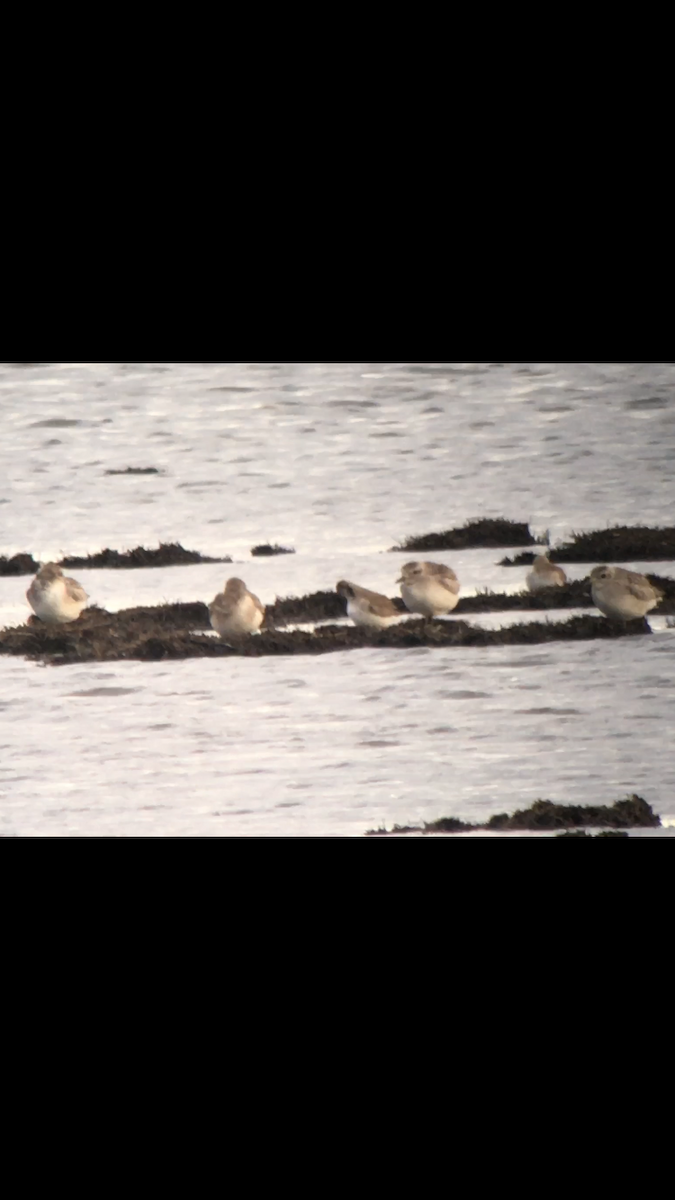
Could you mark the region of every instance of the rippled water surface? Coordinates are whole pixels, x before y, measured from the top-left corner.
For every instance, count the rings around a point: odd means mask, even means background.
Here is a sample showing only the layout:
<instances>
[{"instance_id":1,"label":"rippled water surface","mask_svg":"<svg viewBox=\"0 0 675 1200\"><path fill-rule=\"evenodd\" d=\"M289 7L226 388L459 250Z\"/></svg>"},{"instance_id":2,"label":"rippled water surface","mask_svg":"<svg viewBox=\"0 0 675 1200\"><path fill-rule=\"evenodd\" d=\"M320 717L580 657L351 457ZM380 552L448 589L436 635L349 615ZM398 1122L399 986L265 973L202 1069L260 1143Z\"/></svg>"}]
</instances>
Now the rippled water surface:
<instances>
[{"instance_id":1,"label":"rippled water surface","mask_svg":"<svg viewBox=\"0 0 675 1200\"><path fill-rule=\"evenodd\" d=\"M133 571L75 571L94 601L111 609L169 599L211 599L228 574L239 574L265 600L332 587L341 576L393 595L401 556L383 553L405 535L443 529L481 515L506 515L558 540L573 531L617 523L674 524L675 364L0 364L0 554L30 551L39 559L174 540L210 555L231 555L236 564ZM662 617L653 619L654 636L594 643L456 650L365 650L311 658L107 664L50 668L0 657L0 833L63 835L359 834L371 826L450 815L474 820L529 804L539 796L570 802L609 802L635 790L675 822L675 764L671 750L675 640ZM433 555L455 567L466 592L482 586L517 591L526 572L495 566L503 551ZM0 579L0 622L13 625L27 618L27 577ZM252 561L250 547L265 540L294 546L295 556ZM158 468L157 476L106 475L129 466ZM503 625L516 616L497 613L479 623ZM674 562L652 568L673 575ZM567 572L581 579L588 564Z\"/></svg>"}]
</instances>

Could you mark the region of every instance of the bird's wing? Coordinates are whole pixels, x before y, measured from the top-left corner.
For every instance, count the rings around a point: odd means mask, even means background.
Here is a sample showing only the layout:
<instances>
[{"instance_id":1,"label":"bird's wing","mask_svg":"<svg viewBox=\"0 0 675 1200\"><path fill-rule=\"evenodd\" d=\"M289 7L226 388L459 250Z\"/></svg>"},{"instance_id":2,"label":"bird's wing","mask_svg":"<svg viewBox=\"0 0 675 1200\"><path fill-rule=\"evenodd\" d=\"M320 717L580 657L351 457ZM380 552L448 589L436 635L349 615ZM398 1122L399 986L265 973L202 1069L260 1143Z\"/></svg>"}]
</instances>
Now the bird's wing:
<instances>
[{"instance_id":1,"label":"bird's wing","mask_svg":"<svg viewBox=\"0 0 675 1200\"><path fill-rule=\"evenodd\" d=\"M453 569L444 564L430 564L429 568L427 568L428 573L433 575L440 576L455 580L458 579Z\"/></svg>"},{"instance_id":2,"label":"bird's wing","mask_svg":"<svg viewBox=\"0 0 675 1200\"><path fill-rule=\"evenodd\" d=\"M454 595L458 595L460 588L460 584L453 572L451 577L444 575L438 575L438 582L447 590Z\"/></svg>"},{"instance_id":3,"label":"bird's wing","mask_svg":"<svg viewBox=\"0 0 675 1200\"><path fill-rule=\"evenodd\" d=\"M254 604L259 611L264 617L265 611L265 607L260 600L255 594L249 592L249 595Z\"/></svg>"},{"instance_id":4,"label":"bird's wing","mask_svg":"<svg viewBox=\"0 0 675 1200\"><path fill-rule=\"evenodd\" d=\"M212 614L214 611L227 618L232 613L234 605L221 593L220 592L208 606L209 610Z\"/></svg>"},{"instance_id":5,"label":"bird's wing","mask_svg":"<svg viewBox=\"0 0 675 1200\"><path fill-rule=\"evenodd\" d=\"M644 577L635 576L633 580L628 581L626 585L629 592L638 599L645 602L654 599L660 599L662 595Z\"/></svg>"},{"instance_id":6,"label":"bird's wing","mask_svg":"<svg viewBox=\"0 0 675 1200\"><path fill-rule=\"evenodd\" d=\"M624 576L627 580L631 587L635 586L644 589L649 588L654 595L660 600L665 594L662 590L655 585L651 583L647 577L637 572L624 572ZM648 595L640 598L648 599Z\"/></svg>"},{"instance_id":7,"label":"bird's wing","mask_svg":"<svg viewBox=\"0 0 675 1200\"><path fill-rule=\"evenodd\" d=\"M380 617L385 617L393 615L398 615L398 610L388 597L371 592L368 592L364 600L370 612Z\"/></svg>"},{"instance_id":8,"label":"bird's wing","mask_svg":"<svg viewBox=\"0 0 675 1200\"><path fill-rule=\"evenodd\" d=\"M78 582L73 579L65 576L63 582L64 582L68 596L73 600L79 602L84 602L89 598L88 595Z\"/></svg>"}]
</instances>

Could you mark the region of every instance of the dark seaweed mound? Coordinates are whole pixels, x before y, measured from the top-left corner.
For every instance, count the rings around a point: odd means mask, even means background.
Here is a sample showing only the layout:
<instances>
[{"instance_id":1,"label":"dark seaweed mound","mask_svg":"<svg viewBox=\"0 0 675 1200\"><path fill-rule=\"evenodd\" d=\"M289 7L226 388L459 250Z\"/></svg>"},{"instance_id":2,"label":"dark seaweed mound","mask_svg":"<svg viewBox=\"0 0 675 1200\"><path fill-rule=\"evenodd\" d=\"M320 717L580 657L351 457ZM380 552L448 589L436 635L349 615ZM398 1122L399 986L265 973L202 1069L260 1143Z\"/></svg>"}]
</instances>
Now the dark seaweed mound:
<instances>
[{"instance_id":1,"label":"dark seaweed mound","mask_svg":"<svg viewBox=\"0 0 675 1200\"><path fill-rule=\"evenodd\" d=\"M152 467L147 468L131 467L126 467L128 468L115 470L115 469L105 470L105 475L113 476L136 475L157 475L161 474L159 469Z\"/></svg>"},{"instance_id":2,"label":"dark seaweed mound","mask_svg":"<svg viewBox=\"0 0 675 1200\"><path fill-rule=\"evenodd\" d=\"M200 657L225 657L235 654L247 657L326 653L370 647L389 648L514 645L527 645L563 640L607 639L651 633L646 620L614 622L595 616L575 616L564 622L530 622L498 630L487 630L459 621L412 619L384 630L372 630L346 625L322 625L311 631L266 628L259 636L246 636L229 644L192 630L208 627L208 610L201 602L192 607L184 605L134 608L111 614L93 607L86 609L76 621L61 625L45 625L33 616L27 625L0 630L0 653L22 655L50 663L98 661L181 659Z\"/></svg>"},{"instance_id":3,"label":"dark seaweed mound","mask_svg":"<svg viewBox=\"0 0 675 1200\"><path fill-rule=\"evenodd\" d=\"M426 535L409 537L399 544L391 548L392 552L407 551L461 550L485 547L504 547L534 544L536 540L530 530L528 524L510 521L504 518L483 518L468 521L463 527Z\"/></svg>"},{"instance_id":4,"label":"dark seaweed mound","mask_svg":"<svg viewBox=\"0 0 675 1200\"><path fill-rule=\"evenodd\" d=\"M158 606L137 606L123 610L115 614L105 614L131 631L145 627L152 632L159 630L172 631L206 629L211 628L208 606L201 601L168 603ZM102 615L104 611L92 607L86 610L87 614L93 612Z\"/></svg>"},{"instance_id":5,"label":"dark seaweed mound","mask_svg":"<svg viewBox=\"0 0 675 1200\"><path fill-rule=\"evenodd\" d=\"M310 623L340 619L346 615L346 601L334 591L326 591L300 597L277 598L274 604L266 606L265 627L282 627L288 624Z\"/></svg>"},{"instance_id":6,"label":"dark seaweed mound","mask_svg":"<svg viewBox=\"0 0 675 1200\"><path fill-rule=\"evenodd\" d=\"M616 830L609 830L603 831L595 835L590 834L583 830L576 830L555 834L556 838L577 837L583 837L587 838L596 837L619 837L626 838L629 836L627 832Z\"/></svg>"},{"instance_id":7,"label":"dark seaweed mound","mask_svg":"<svg viewBox=\"0 0 675 1200\"><path fill-rule=\"evenodd\" d=\"M138 547L129 551L121 552L110 549L105 549L98 553L84 557L76 556L67 556L59 562L62 567L72 569L102 568L125 569L206 563L231 563L232 559L228 556L221 558L210 558L197 552L186 550L179 544L161 544L157 550ZM41 567L30 554L22 553L9 558L0 555L0 576L35 575Z\"/></svg>"},{"instance_id":8,"label":"dark seaweed mound","mask_svg":"<svg viewBox=\"0 0 675 1200\"><path fill-rule=\"evenodd\" d=\"M507 556L500 560L497 565L506 567L519 566L530 566L534 563L535 556L534 552L528 551L524 551L511 558ZM549 555L550 562L556 563L556 552L552 551Z\"/></svg>"},{"instance_id":9,"label":"dark seaweed mound","mask_svg":"<svg viewBox=\"0 0 675 1200\"><path fill-rule=\"evenodd\" d=\"M265 557L278 555L291 554L295 553L294 549L281 546L277 544L272 545L268 544L263 544L252 547L250 552L252 556L259 557L263 556Z\"/></svg>"},{"instance_id":10,"label":"dark seaweed mound","mask_svg":"<svg viewBox=\"0 0 675 1200\"><path fill-rule=\"evenodd\" d=\"M221 558L213 558L202 555L198 552L186 550L179 543L167 544L160 543L159 549L148 549L139 546L132 550L123 552L106 548L98 553L84 557L70 556L63 559L60 565L71 569L96 568L105 568L124 569L158 567L204 563L229 563L233 560L228 556Z\"/></svg>"},{"instance_id":11,"label":"dark seaweed mound","mask_svg":"<svg viewBox=\"0 0 675 1200\"><path fill-rule=\"evenodd\" d=\"M675 527L659 528L617 526L602 531L574 534L572 540L556 550L555 557L557 562L608 562L669 559L675 559Z\"/></svg>"},{"instance_id":12,"label":"dark seaweed mound","mask_svg":"<svg viewBox=\"0 0 675 1200\"><path fill-rule=\"evenodd\" d=\"M473 596L460 597L454 616L487 612L529 610L548 611L558 609L592 607L591 589L588 578L577 581L569 581L565 587L554 587L535 593L525 591L515 594L495 593L486 589ZM333 590L296 597L277 598L273 605L267 605L265 627L283 627L289 624L313 623L343 618L346 614L346 601ZM664 597L658 608L659 613L675 613L675 580L649 575L648 579L662 590ZM401 596L391 596L391 602L404 615L407 611Z\"/></svg>"},{"instance_id":13,"label":"dark seaweed mound","mask_svg":"<svg viewBox=\"0 0 675 1200\"><path fill-rule=\"evenodd\" d=\"M593 607L590 579L587 577L581 580L571 581L561 587L554 586L535 593L524 591L514 594L493 593L488 590L482 591L473 596L462 597L454 611L455 614L488 611L505 611L523 609L535 610L542 609L562 609L568 607ZM675 579L648 573L645 577L663 593L663 598L653 611L653 615L675 614ZM520 565L515 562L507 565Z\"/></svg>"},{"instance_id":14,"label":"dark seaweed mound","mask_svg":"<svg viewBox=\"0 0 675 1200\"><path fill-rule=\"evenodd\" d=\"M660 826L660 818L654 814L649 804L642 798L634 794L609 806L559 805L547 800L536 800L530 809L518 811L511 815L499 814L490 818L485 828L495 830L533 830L595 826L620 828L654 826Z\"/></svg>"},{"instance_id":15,"label":"dark seaweed mound","mask_svg":"<svg viewBox=\"0 0 675 1200\"><path fill-rule=\"evenodd\" d=\"M552 551L550 558L552 562L561 563L595 562L604 563L649 560L675 560L675 527L653 528L638 526L616 526L603 530L574 534L571 540ZM512 559L506 558L499 564L505 566L519 566L530 565L534 556L530 553L522 553Z\"/></svg>"},{"instance_id":16,"label":"dark seaweed mound","mask_svg":"<svg viewBox=\"0 0 675 1200\"><path fill-rule=\"evenodd\" d=\"M4 556L0 556L0 576L18 576L27 574L32 575L36 574L39 569L40 564L36 562L30 554L21 553L15 555L8 559Z\"/></svg>"},{"instance_id":17,"label":"dark seaweed mound","mask_svg":"<svg viewBox=\"0 0 675 1200\"><path fill-rule=\"evenodd\" d=\"M660 827L660 819L645 800L634 794L610 806L592 805L560 805L547 800L536 800L529 809L517 811L510 816L506 814L495 815L484 825L473 825L454 818L444 818L420 825L394 825L392 830L381 828L367 831L366 836L385 836L389 834L420 832L426 834L468 832L475 830L512 831L567 829L574 831L557 836L594 836L585 833L583 827L612 827L607 831L595 836L629 836L624 833L618 833L615 829L654 827Z\"/></svg>"},{"instance_id":18,"label":"dark seaweed mound","mask_svg":"<svg viewBox=\"0 0 675 1200\"><path fill-rule=\"evenodd\" d=\"M465 831L470 831L478 827L455 818L440 818L436 820L428 823L424 822L424 833L453 833Z\"/></svg>"},{"instance_id":19,"label":"dark seaweed mound","mask_svg":"<svg viewBox=\"0 0 675 1200\"><path fill-rule=\"evenodd\" d=\"M372 837L377 836L387 836L395 834L420 833L425 831L421 825L404 825L394 824L393 828L389 830L383 827L366 831L366 836Z\"/></svg>"},{"instance_id":20,"label":"dark seaweed mound","mask_svg":"<svg viewBox=\"0 0 675 1200\"><path fill-rule=\"evenodd\" d=\"M569 607L590 607L593 603L590 590L590 581L585 579L577 581L570 581L562 587L554 586L535 593L524 591L515 594L495 593L488 590L480 591L474 596L461 597L453 614L521 610L545 610Z\"/></svg>"}]
</instances>

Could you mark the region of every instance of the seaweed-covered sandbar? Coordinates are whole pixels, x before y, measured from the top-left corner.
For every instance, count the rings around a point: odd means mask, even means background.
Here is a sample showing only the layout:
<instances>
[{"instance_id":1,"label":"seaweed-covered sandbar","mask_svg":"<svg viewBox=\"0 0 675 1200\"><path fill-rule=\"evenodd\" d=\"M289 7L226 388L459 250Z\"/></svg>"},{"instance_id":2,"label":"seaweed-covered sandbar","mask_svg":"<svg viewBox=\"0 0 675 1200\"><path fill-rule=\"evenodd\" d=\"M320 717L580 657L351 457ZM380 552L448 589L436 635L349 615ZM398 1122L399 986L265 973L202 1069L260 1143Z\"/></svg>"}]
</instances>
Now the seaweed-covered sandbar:
<instances>
[{"instance_id":1,"label":"seaweed-covered sandbar","mask_svg":"<svg viewBox=\"0 0 675 1200\"><path fill-rule=\"evenodd\" d=\"M106 548L98 552L84 556L67 556L57 562L62 568L83 570L96 568L119 569L131 569L165 567L169 566L217 563L232 563L231 557L215 558L203 555L196 551L187 550L179 543L160 543L157 549L139 546L127 551L118 551L114 549ZM20 553L9 558L0 555L0 576L12 576L36 574L41 564L34 559L32 554Z\"/></svg>"},{"instance_id":2,"label":"seaweed-covered sandbar","mask_svg":"<svg viewBox=\"0 0 675 1200\"><path fill-rule=\"evenodd\" d=\"M521 546L536 544L536 540L527 523L511 521L505 518L478 518L467 521L464 526L450 529L437 533L409 536L400 543L390 548L391 552L462 550L482 548L495 548Z\"/></svg>"},{"instance_id":3,"label":"seaweed-covered sandbar","mask_svg":"<svg viewBox=\"0 0 675 1200\"><path fill-rule=\"evenodd\" d=\"M589 578L569 582L563 587L553 587L537 592L499 593L487 589L479 591L474 595L461 596L453 613L454 617L484 613L523 611L547 611L593 607ZM345 600L334 591L324 591L300 597L284 597L267 606L265 624L269 627L282 627L286 625L334 620L346 616ZM646 577L663 592L664 597L652 615L664 615L675 614L675 579L650 574ZM408 611L400 596L391 596L391 602L404 615Z\"/></svg>"},{"instance_id":4,"label":"seaweed-covered sandbar","mask_svg":"<svg viewBox=\"0 0 675 1200\"><path fill-rule=\"evenodd\" d=\"M383 828L367 830L366 836L385 836L409 834L453 834L476 831L501 832L549 831L594 828L607 829L654 828L662 826L660 818L642 797L633 794L609 806L593 804L585 805L555 803L549 800L537 800L528 809L518 810L512 814L495 814L484 824L471 824L456 818L444 818L420 824L396 825L390 830Z\"/></svg>"},{"instance_id":5,"label":"seaweed-covered sandbar","mask_svg":"<svg viewBox=\"0 0 675 1200\"><path fill-rule=\"evenodd\" d=\"M603 530L574 533L571 540L550 551L550 561L556 563L611 563L635 561L675 560L675 527L614 526ZM505 566L523 566L532 564L534 556L532 552L523 552L511 559L507 557L499 564Z\"/></svg>"},{"instance_id":6,"label":"seaweed-covered sandbar","mask_svg":"<svg viewBox=\"0 0 675 1200\"><path fill-rule=\"evenodd\" d=\"M396 649L469 647L501 645L531 645L547 642L604 639L649 635L651 631L646 619L617 622L590 615L574 616L563 622L530 622L490 631L461 620L412 619L390 628L376 631L345 625L322 625L311 631L266 628L260 635L245 637L229 645L213 636L182 629L167 628L167 619L155 619L152 610L130 609L115 614L91 607L70 624L46 625L33 618L28 624L0 631L0 654L20 655L49 664L134 660L151 661L205 657L260 657L286 655L313 655L371 647Z\"/></svg>"}]
</instances>

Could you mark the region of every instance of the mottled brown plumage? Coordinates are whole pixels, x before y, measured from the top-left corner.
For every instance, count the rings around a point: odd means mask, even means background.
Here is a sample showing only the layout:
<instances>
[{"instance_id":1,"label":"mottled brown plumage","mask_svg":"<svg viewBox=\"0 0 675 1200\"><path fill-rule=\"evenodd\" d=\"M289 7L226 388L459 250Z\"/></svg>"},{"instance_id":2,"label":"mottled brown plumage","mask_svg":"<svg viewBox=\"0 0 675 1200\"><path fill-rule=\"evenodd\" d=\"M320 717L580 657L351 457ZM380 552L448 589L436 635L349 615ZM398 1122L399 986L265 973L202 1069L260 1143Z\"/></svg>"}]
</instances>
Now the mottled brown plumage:
<instances>
[{"instance_id":1,"label":"mottled brown plumage","mask_svg":"<svg viewBox=\"0 0 675 1200\"><path fill-rule=\"evenodd\" d=\"M403 565L399 582L403 600L408 610L426 616L440 615L452 611L458 603L460 586L454 571L447 565L424 561L414 561Z\"/></svg>"},{"instance_id":2,"label":"mottled brown plumage","mask_svg":"<svg viewBox=\"0 0 675 1200\"><path fill-rule=\"evenodd\" d=\"M265 609L258 597L249 592L242 580L231 577L225 584L223 593L219 593L209 605L211 625L221 638L242 636L256 632L262 625Z\"/></svg>"},{"instance_id":3,"label":"mottled brown plumage","mask_svg":"<svg viewBox=\"0 0 675 1200\"><path fill-rule=\"evenodd\" d=\"M347 613L356 625L372 628L383 629L401 619L401 614L389 598L381 594L369 590L341 579L336 585L336 592L347 600Z\"/></svg>"},{"instance_id":4,"label":"mottled brown plumage","mask_svg":"<svg viewBox=\"0 0 675 1200\"><path fill-rule=\"evenodd\" d=\"M607 616L614 619L631 619L645 616L647 612L654 608L663 597L663 593L658 588L654 587L644 575L619 567L607 565L599 565L591 571L590 575L593 603Z\"/></svg>"},{"instance_id":5,"label":"mottled brown plumage","mask_svg":"<svg viewBox=\"0 0 675 1200\"><path fill-rule=\"evenodd\" d=\"M549 561L547 552L539 554L535 558L531 570L526 577L527 586L530 592L537 592L553 586L564 586L567 582L567 575L561 567Z\"/></svg>"},{"instance_id":6,"label":"mottled brown plumage","mask_svg":"<svg viewBox=\"0 0 675 1200\"><path fill-rule=\"evenodd\" d=\"M26 593L27 598L37 617L45 623L66 623L76 620L86 605L88 595L76 580L64 576L61 567L54 563L47 563L41 567Z\"/></svg>"}]
</instances>

